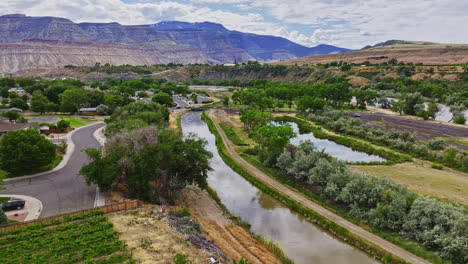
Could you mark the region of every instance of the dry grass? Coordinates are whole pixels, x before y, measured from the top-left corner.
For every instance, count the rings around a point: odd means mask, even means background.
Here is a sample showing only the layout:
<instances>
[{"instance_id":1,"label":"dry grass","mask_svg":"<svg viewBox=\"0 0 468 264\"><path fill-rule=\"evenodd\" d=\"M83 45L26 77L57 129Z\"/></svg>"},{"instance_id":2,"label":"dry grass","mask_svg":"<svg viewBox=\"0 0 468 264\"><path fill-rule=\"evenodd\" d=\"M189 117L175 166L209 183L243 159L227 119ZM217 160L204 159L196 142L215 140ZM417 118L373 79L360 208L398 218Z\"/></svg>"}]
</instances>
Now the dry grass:
<instances>
[{"instance_id":1,"label":"dry grass","mask_svg":"<svg viewBox=\"0 0 468 264\"><path fill-rule=\"evenodd\" d=\"M387 177L419 193L443 200L461 203L461 204L468 205L468 175L461 173L445 170L439 170L431 168L428 164L414 163L406 163L389 166L380 166L356 165L350 166L350 169L356 172L365 173L379 177Z\"/></svg>"},{"instance_id":2,"label":"dry grass","mask_svg":"<svg viewBox=\"0 0 468 264\"><path fill-rule=\"evenodd\" d=\"M114 225L114 229L121 233L119 239L125 242L133 254L131 257L139 263L159 263L164 264L169 263L173 263L173 257L177 254L184 254L195 263L206 263L206 259L208 258L208 254L194 247L177 234L165 223L150 215L151 211L157 208L156 206L145 206L145 208L134 211L117 213L109 215L109 219Z\"/></svg>"}]
</instances>

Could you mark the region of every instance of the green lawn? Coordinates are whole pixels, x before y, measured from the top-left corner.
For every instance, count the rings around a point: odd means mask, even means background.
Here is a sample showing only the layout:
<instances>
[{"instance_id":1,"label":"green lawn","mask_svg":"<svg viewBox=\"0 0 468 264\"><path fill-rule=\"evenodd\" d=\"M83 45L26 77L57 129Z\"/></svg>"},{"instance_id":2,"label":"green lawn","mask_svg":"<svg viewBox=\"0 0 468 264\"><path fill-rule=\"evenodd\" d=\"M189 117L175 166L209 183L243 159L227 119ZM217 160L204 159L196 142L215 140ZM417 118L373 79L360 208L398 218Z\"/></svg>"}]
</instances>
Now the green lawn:
<instances>
[{"instance_id":1,"label":"green lawn","mask_svg":"<svg viewBox=\"0 0 468 264\"><path fill-rule=\"evenodd\" d=\"M86 118L82 118L75 116L67 115L69 116L63 116L61 115L57 117L59 117L63 120L69 121L70 122L70 126L75 127L81 127L95 122L96 121Z\"/></svg>"},{"instance_id":2,"label":"green lawn","mask_svg":"<svg viewBox=\"0 0 468 264\"><path fill-rule=\"evenodd\" d=\"M2 204L10 200L12 198L10 197L0 197L0 204Z\"/></svg>"}]
</instances>

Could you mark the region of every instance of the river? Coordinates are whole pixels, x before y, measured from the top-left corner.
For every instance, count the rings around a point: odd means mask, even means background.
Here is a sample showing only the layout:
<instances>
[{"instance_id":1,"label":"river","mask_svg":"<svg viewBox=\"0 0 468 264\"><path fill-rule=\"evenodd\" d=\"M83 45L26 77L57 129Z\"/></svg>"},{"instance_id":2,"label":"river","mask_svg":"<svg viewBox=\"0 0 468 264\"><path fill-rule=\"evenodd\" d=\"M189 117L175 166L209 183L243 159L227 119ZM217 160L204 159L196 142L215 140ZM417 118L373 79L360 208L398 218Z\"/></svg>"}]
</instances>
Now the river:
<instances>
[{"instance_id":1,"label":"river","mask_svg":"<svg viewBox=\"0 0 468 264\"><path fill-rule=\"evenodd\" d=\"M240 217L251 224L251 229L254 233L259 234L278 243L285 253L298 264L358 263L363 264L378 263L363 252L335 238L311 223L275 199L259 190L227 166L219 155L215 143L215 138L201 119L201 113L190 112L181 116L181 123L184 136L192 133L201 138L206 139L208 143L206 148L214 154L210 162L212 169L208 177L208 182L211 187L216 190L222 202L228 208L231 213Z\"/></svg>"},{"instance_id":2,"label":"river","mask_svg":"<svg viewBox=\"0 0 468 264\"><path fill-rule=\"evenodd\" d=\"M304 132L299 129L297 123L293 122L278 122L272 122L277 125L282 124L288 124L292 127L294 132L296 133L296 137L291 139L290 142L293 145L298 146L302 142L308 140L313 143L317 150L322 150L331 156L343 161L350 162L383 162L386 160L380 156L364 153L366 152L356 151L343 145L338 144L332 141L325 139L320 139L315 137L312 132Z\"/></svg>"}]
</instances>

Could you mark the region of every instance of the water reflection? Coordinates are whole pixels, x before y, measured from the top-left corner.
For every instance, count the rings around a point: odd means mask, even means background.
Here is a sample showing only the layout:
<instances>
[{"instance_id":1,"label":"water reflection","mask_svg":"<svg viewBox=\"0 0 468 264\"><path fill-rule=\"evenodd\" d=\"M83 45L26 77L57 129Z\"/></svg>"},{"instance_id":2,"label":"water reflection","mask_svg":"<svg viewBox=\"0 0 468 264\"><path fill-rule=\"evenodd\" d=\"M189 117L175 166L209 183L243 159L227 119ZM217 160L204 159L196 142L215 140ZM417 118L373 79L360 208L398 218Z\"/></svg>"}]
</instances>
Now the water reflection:
<instances>
[{"instance_id":1,"label":"water reflection","mask_svg":"<svg viewBox=\"0 0 468 264\"><path fill-rule=\"evenodd\" d=\"M210 164L213 169L209 174L208 182L211 187L217 191L221 200L232 213L239 216L251 224L253 232L272 239L280 245L288 256L298 264L313 263L317 264L334 263L377 263L357 249L334 238L327 233L321 230L270 196L261 192L227 166L218 154L215 143L215 138L209 131L205 123L200 120L200 113L186 113L181 119L183 134L194 133L208 141L207 149L214 154Z\"/></svg>"},{"instance_id":2,"label":"water reflection","mask_svg":"<svg viewBox=\"0 0 468 264\"><path fill-rule=\"evenodd\" d=\"M326 153L340 160L351 162L370 162L374 161L381 162L385 161L385 159L379 156L375 155L371 155L364 152L356 151L348 147L341 145L329 140L325 139L319 139L314 136L313 133L306 130L300 129L295 122L272 122L275 124L286 123L291 125L294 131L297 135L295 138L291 139L290 143L296 146L307 140L311 141L318 150L322 150Z\"/></svg>"}]
</instances>

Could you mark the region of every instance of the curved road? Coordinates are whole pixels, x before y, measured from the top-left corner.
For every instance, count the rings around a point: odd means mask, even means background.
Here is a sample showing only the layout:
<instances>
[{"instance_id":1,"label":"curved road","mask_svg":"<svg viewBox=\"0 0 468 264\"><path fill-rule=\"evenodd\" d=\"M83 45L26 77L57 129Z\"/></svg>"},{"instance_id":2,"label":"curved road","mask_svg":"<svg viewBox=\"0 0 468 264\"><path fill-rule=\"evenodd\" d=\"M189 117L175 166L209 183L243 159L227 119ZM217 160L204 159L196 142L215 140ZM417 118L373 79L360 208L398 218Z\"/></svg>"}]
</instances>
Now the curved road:
<instances>
[{"instance_id":1,"label":"curved road","mask_svg":"<svg viewBox=\"0 0 468 264\"><path fill-rule=\"evenodd\" d=\"M40 217L46 217L94 207L94 203L96 195L96 186L90 186L86 185L84 178L78 175L79 169L89 161L88 156L80 150L88 148L97 148L101 146L93 136L94 131L101 127L103 124L95 124L77 130L72 136L72 140L75 145L74 151L67 164L60 170L35 177L27 179L8 180L5 184L6 189L0 191L0 194L15 194L32 196L40 200L43 205L43 210Z\"/></svg>"},{"instance_id":2,"label":"curved road","mask_svg":"<svg viewBox=\"0 0 468 264\"><path fill-rule=\"evenodd\" d=\"M428 264L431 263L403 249L380 237L350 222L318 204L314 203L313 201L289 187L277 182L276 180L265 174L257 168L246 161L238 154L224 132L219 125L217 121L213 117L214 112L211 110L208 115L213 122L220 135L229 155L231 156L236 163L242 167L253 176L267 185L271 188L295 201L335 223L345 228L351 232L373 244L376 245L410 263L421 264Z\"/></svg>"}]
</instances>

